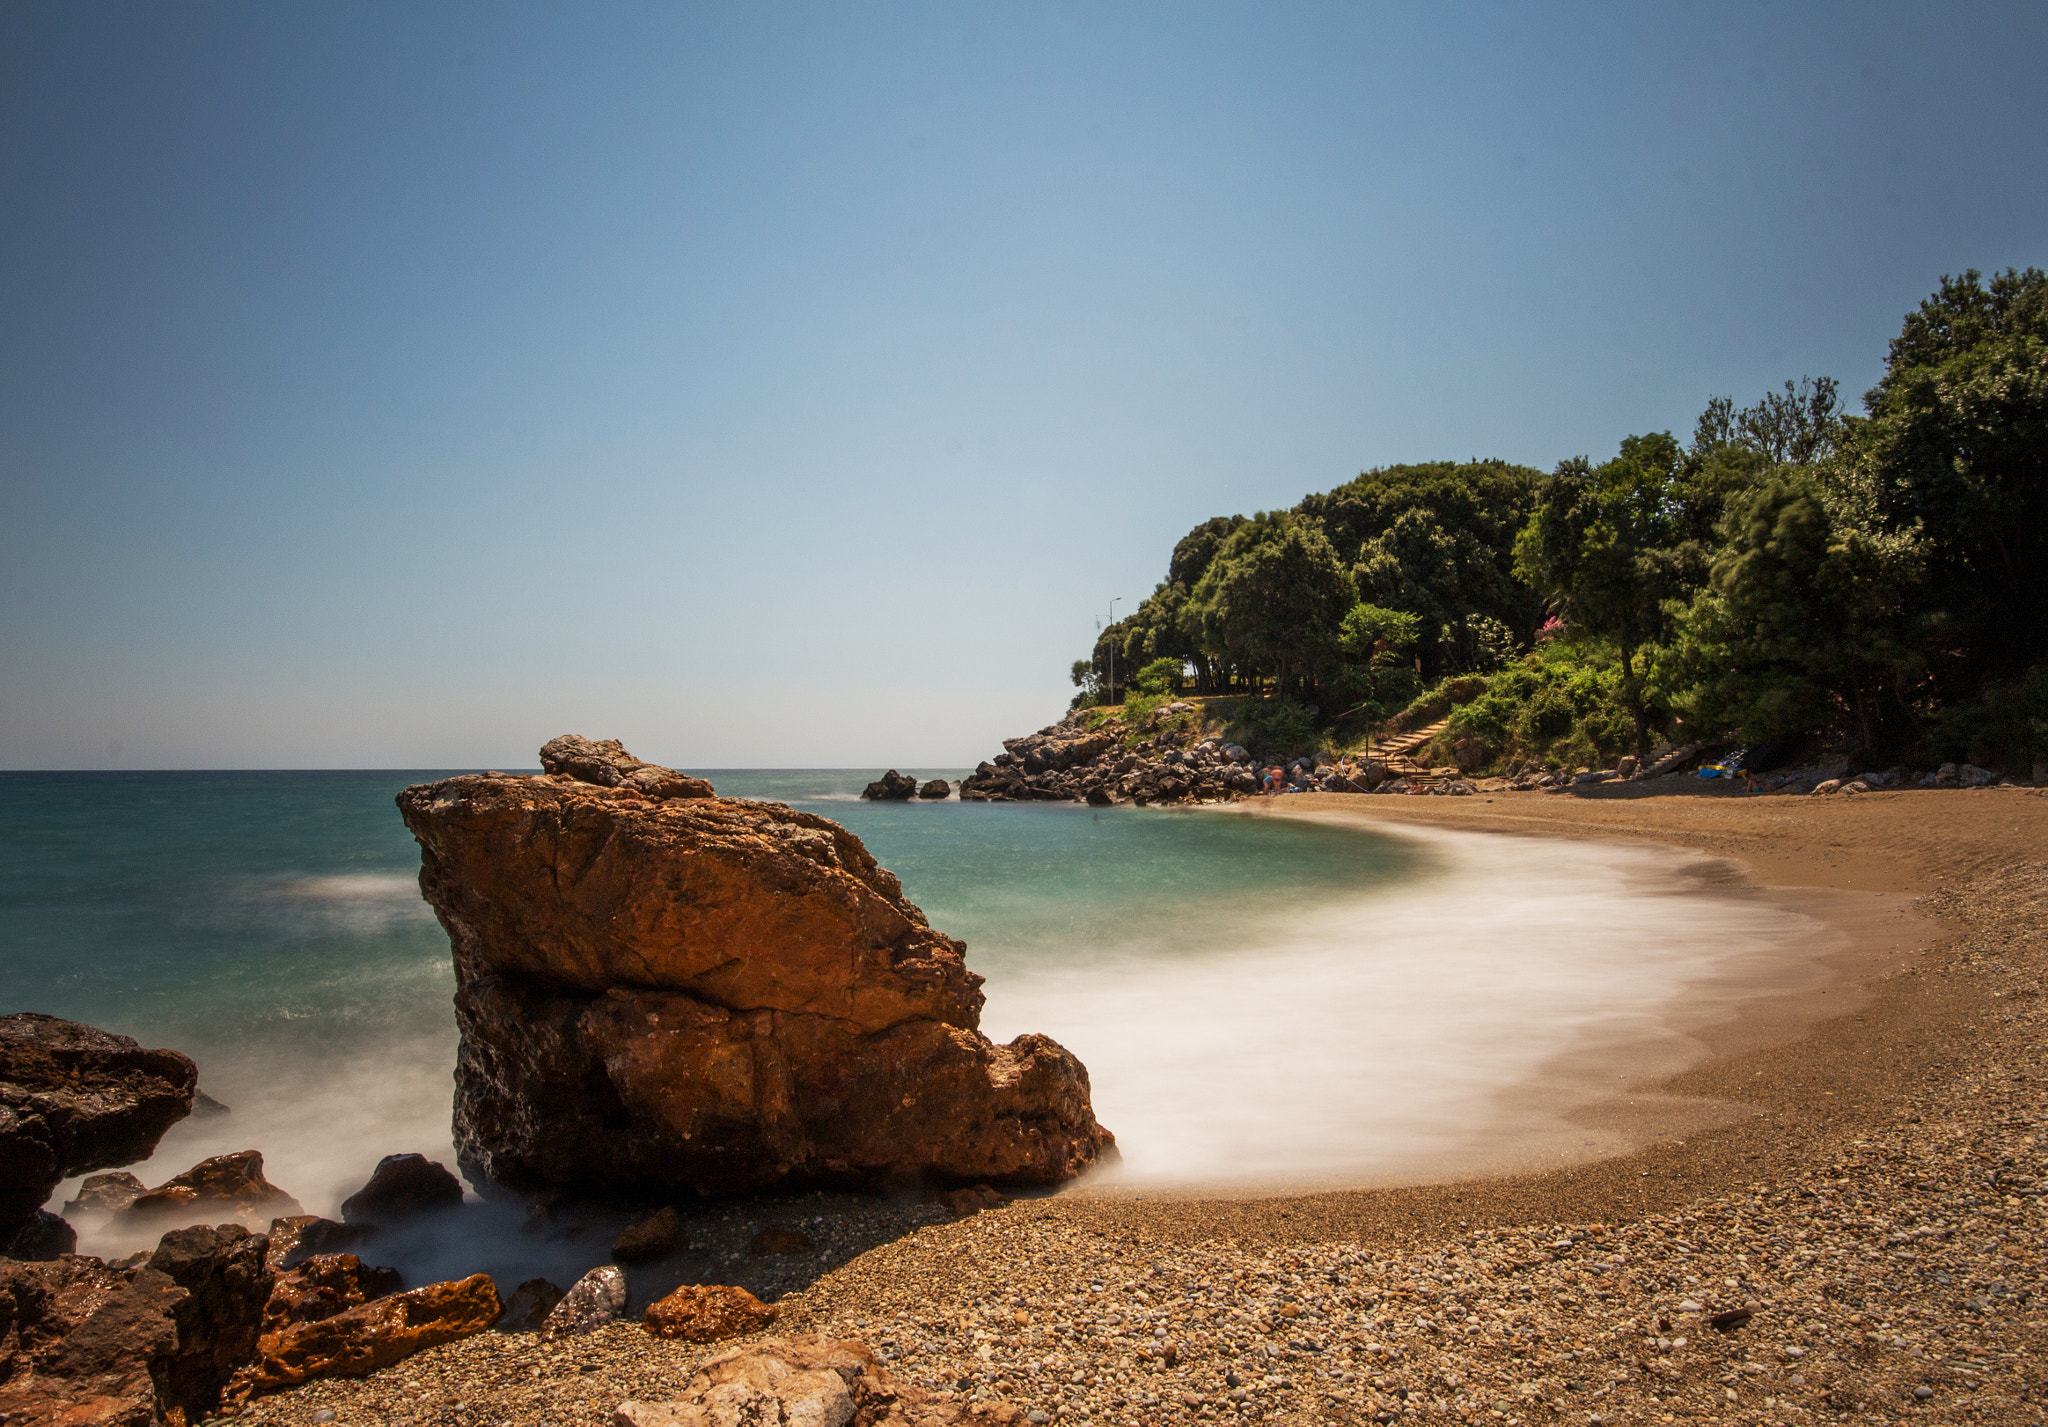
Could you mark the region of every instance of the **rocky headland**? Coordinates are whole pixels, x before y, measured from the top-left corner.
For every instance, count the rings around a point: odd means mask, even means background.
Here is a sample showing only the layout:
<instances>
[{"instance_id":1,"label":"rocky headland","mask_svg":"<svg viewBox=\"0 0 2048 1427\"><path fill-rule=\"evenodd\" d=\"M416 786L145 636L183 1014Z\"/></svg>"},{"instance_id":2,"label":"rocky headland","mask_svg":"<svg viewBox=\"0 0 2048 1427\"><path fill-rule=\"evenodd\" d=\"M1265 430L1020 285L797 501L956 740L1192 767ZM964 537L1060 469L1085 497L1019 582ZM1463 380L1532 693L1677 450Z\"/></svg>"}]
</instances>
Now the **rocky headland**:
<instances>
[{"instance_id":1,"label":"rocky headland","mask_svg":"<svg viewBox=\"0 0 2048 1427\"><path fill-rule=\"evenodd\" d=\"M1204 730L1196 705L1177 701L1152 712L1140 729L1127 737L1123 722L1100 722L1100 710L1079 710L1033 734L1004 740L1004 752L981 764L959 787L960 798L971 801L1086 801L1100 806L1124 801L1139 804L1223 800L1256 792L1260 783L1247 750Z\"/></svg>"},{"instance_id":2,"label":"rocky headland","mask_svg":"<svg viewBox=\"0 0 2048 1427\"><path fill-rule=\"evenodd\" d=\"M517 1188L624 1195L731 1193L794 1185L875 1186L909 1179L1044 1185L1070 1179L1114 1152L1114 1138L1093 1120L1086 1068L1050 1038L1028 1034L1000 1047L978 1033L982 979L965 969L964 944L938 933L854 835L831 821L778 804L716 798L707 784L634 759L616 744L563 737L546 746L542 776L473 775L405 789L397 803L422 849L421 886L453 945L460 1044L453 1129L461 1162L473 1180Z\"/></svg>"}]
</instances>

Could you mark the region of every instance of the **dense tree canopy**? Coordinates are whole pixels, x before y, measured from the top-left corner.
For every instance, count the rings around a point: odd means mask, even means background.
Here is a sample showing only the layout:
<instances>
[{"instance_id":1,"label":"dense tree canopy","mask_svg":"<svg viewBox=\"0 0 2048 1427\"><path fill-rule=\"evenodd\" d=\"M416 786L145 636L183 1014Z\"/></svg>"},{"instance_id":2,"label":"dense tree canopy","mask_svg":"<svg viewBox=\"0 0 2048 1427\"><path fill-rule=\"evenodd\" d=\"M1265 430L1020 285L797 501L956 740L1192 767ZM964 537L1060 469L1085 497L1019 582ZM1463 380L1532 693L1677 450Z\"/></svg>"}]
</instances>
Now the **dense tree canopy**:
<instances>
[{"instance_id":1,"label":"dense tree canopy","mask_svg":"<svg viewBox=\"0 0 2048 1427\"><path fill-rule=\"evenodd\" d=\"M2048 276L2035 269L1949 278L1904 321L1861 417L1845 415L1837 383L1825 377L1788 380L1749 406L1711 397L1685 446L1666 431L1628 436L1610 458L1572 457L1547 474L1502 461L1381 466L1285 511L1205 519L1175 544L1163 582L1074 668L1084 698L1107 697L1108 654L1156 690L1191 679L1203 693L1246 692L1301 701L1275 728L1309 717L1382 719L1421 694L1416 711L1471 701L1453 721L1475 758L1546 749L1595 758L1623 743L1642 753L1653 733L1752 739L1835 732L1875 749L1914 746L1949 757L2048 759Z\"/></svg>"}]
</instances>

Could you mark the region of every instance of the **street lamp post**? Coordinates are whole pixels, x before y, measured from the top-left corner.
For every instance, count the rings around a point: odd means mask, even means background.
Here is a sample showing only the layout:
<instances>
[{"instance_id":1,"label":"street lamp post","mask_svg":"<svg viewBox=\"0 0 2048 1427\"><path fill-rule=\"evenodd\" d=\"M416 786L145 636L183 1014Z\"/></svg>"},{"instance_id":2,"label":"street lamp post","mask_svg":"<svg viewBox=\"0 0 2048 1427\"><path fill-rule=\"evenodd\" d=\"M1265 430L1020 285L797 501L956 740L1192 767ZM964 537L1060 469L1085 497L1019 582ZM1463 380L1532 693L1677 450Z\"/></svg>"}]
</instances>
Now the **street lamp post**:
<instances>
[{"instance_id":1,"label":"street lamp post","mask_svg":"<svg viewBox=\"0 0 2048 1427\"><path fill-rule=\"evenodd\" d=\"M1112 632L1109 663L1109 693L1112 700L1116 698L1115 665L1116 657L1116 640L1113 634L1113 627L1115 623L1114 606L1124 597L1113 597L1109 603L1109 627Z\"/></svg>"}]
</instances>

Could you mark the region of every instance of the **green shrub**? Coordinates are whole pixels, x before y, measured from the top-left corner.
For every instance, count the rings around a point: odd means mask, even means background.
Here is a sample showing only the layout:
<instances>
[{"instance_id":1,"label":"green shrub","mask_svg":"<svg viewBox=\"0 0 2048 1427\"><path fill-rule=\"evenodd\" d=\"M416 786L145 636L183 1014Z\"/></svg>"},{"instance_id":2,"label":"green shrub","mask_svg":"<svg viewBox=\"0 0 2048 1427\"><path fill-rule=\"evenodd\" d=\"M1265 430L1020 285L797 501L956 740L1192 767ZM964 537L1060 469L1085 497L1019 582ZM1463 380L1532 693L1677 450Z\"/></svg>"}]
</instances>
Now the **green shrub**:
<instances>
[{"instance_id":1,"label":"green shrub","mask_svg":"<svg viewBox=\"0 0 2048 1427\"><path fill-rule=\"evenodd\" d=\"M1143 666L1131 679L1131 688L1143 695L1169 695L1177 692L1185 671L1185 661L1172 657L1162 657L1153 660Z\"/></svg>"},{"instance_id":2,"label":"green shrub","mask_svg":"<svg viewBox=\"0 0 2048 1427\"><path fill-rule=\"evenodd\" d=\"M1226 733L1231 740L1242 744L1256 754L1286 756L1310 751L1318 742L1315 708L1287 698L1248 700Z\"/></svg>"}]
</instances>

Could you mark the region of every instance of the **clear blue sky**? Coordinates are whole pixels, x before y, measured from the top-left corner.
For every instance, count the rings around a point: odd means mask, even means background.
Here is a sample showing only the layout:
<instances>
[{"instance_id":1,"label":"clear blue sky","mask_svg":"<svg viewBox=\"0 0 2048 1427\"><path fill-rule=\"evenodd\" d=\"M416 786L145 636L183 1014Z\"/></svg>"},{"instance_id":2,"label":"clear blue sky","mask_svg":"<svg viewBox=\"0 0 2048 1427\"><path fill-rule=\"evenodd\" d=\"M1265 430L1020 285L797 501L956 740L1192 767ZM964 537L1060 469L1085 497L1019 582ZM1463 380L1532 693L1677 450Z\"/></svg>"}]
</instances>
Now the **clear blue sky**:
<instances>
[{"instance_id":1,"label":"clear blue sky","mask_svg":"<svg viewBox=\"0 0 2048 1427\"><path fill-rule=\"evenodd\" d=\"M1109 598L1145 596L1179 534L1209 515L1286 505L1380 463L1495 455L1544 467L1650 428L1687 432L1703 400L1815 373L1867 388L1900 319L1946 272L2048 263L2048 5L1206 5L60 4L0 8L0 767L527 765L544 737L576 730L682 766L964 765L1059 714Z\"/></svg>"}]
</instances>

